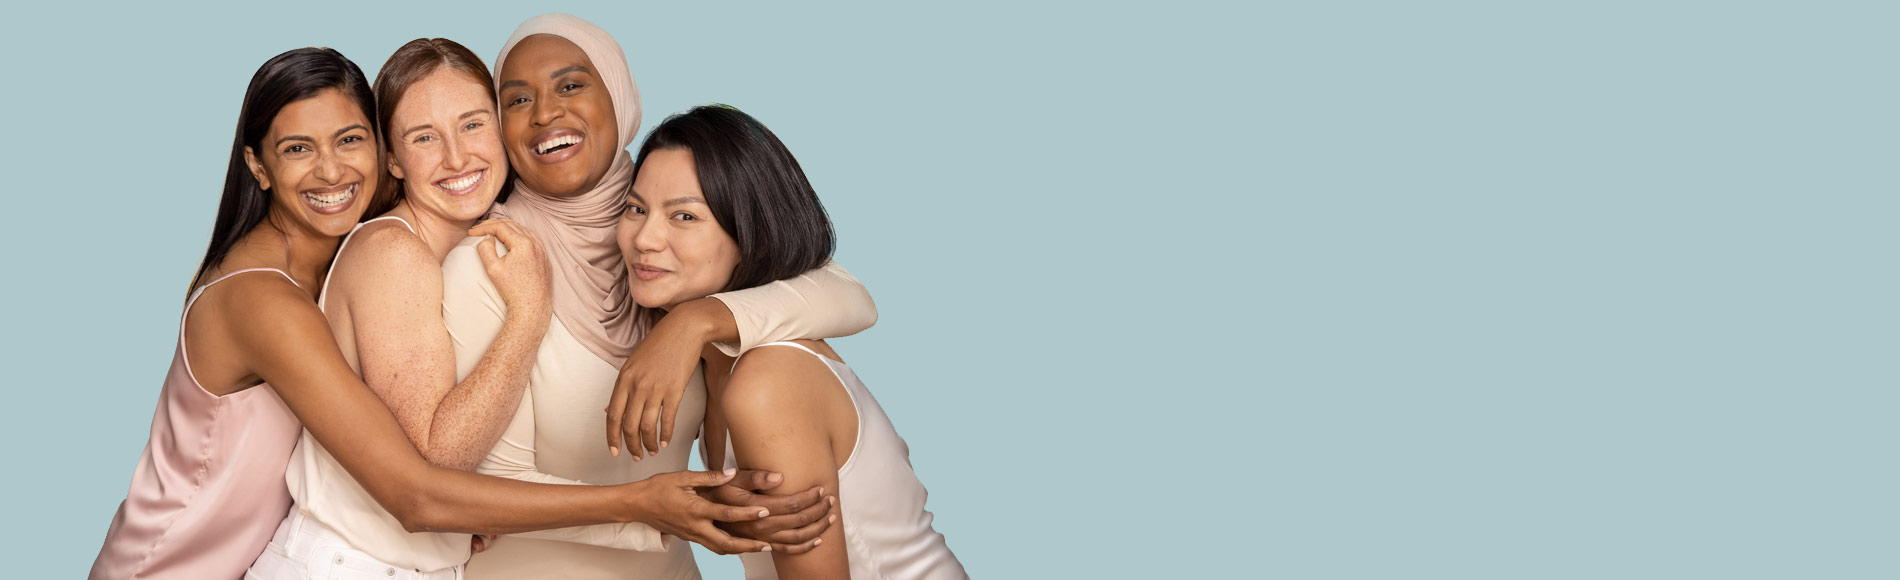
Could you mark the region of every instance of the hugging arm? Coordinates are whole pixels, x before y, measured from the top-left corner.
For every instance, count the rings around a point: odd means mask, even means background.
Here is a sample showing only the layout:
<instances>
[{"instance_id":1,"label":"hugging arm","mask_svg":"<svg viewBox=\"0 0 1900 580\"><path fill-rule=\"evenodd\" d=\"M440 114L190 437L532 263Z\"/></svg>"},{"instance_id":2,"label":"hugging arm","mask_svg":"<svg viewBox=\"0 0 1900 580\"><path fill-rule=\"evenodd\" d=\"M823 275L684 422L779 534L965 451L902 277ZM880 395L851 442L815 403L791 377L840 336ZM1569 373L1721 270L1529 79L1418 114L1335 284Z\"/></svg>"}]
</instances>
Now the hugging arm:
<instances>
[{"instance_id":1,"label":"hugging arm","mask_svg":"<svg viewBox=\"0 0 1900 580\"><path fill-rule=\"evenodd\" d=\"M713 521L726 521L743 512L744 520L757 519L757 508L722 506L700 499L693 484L702 482L693 471L660 474L630 485L647 485L655 490L646 514L630 521L532 531L515 535L620 549L650 551L668 549L663 534L676 535L701 544L719 553L759 552L767 543L733 537L715 527ZM446 290L440 305L449 335L457 374L479 372L478 356L493 352L491 344L503 339L512 309L484 268L458 249L440 266ZM533 394L522 396L498 441L480 462L477 472L520 481L592 489L590 484L541 472L537 465L535 445L535 418Z\"/></svg>"},{"instance_id":2,"label":"hugging arm","mask_svg":"<svg viewBox=\"0 0 1900 580\"><path fill-rule=\"evenodd\" d=\"M481 243L482 262L493 277L508 281L509 316L472 371L458 381L454 348L444 327L442 274L438 260L423 241L395 222L383 221L358 230L363 243L346 246L333 275L346 283L328 290L347 300L356 350L365 382L389 408L421 455L436 465L472 471L500 437L525 388L535 352L548 327L551 310L548 297L547 262L530 233L507 222L485 223L476 230L495 234L514 251L503 257L495 253L493 238Z\"/></svg>"},{"instance_id":3,"label":"hugging arm","mask_svg":"<svg viewBox=\"0 0 1900 580\"><path fill-rule=\"evenodd\" d=\"M831 262L797 277L753 288L725 293L683 303L659 321L624 364L607 409L606 435L610 453L618 455L623 442L636 459L656 452L672 437L675 413L705 344L717 343L726 354L734 356L757 345L782 340L832 338L854 334L872 326L878 319L874 302L861 283L836 262ZM726 343L738 341L737 349Z\"/></svg>"},{"instance_id":4,"label":"hugging arm","mask_svg":"<svg viewBox=\"0 0 1900 580\"><path fill-rule=\"evenodd\" d=\"M503 533L650 518L667 493L663 486L645 482L609 487L549 486L482 476L430 464L415 449L389 410L346 364L322 314L302 291L283 281L253 281L219 294L217 308L228 314L218 317L213 332L224 333L237 348L233 355L272 387L311 433L365 489L409 531ZM710 485L730 479L730 475L693 473L693 484ZM720 514L722 519L756 519L756 512L740 509Z\"/></svg>"}]
</instances>

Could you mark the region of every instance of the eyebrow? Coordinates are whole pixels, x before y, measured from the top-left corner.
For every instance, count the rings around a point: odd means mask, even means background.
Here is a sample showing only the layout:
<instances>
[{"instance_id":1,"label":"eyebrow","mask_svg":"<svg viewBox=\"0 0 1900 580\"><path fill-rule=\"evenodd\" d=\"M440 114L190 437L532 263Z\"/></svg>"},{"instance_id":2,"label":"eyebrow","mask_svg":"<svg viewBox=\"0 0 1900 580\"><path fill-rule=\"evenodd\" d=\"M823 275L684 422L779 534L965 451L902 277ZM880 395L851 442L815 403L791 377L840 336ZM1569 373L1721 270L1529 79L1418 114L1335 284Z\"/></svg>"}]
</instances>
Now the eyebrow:
<instances>
[{"instance_id":1,"label":"eyebrow","mask_svg":"<svg viewBox=\"0 0 1900 580\"><path fill-rule=\"evenodd\" d=\"M561 76L570 72L581 72L589 74L593 74L588 68L582 65L574 65L553 72L549 77L551 79L557 79ZM499 89L505 89L517 86L527 86L527 81L516 79L518 80L509 80L501 83Z\"/></svg>"},{"instance_id":2,"label":"eyebrow","mask_svg":"<svg viewBox=\"0 0 1900 580\"><path fill-rule=\"evenodd\" d=\"M290 135L278 139L272 146L279 146L287 141L298 140L315 142L315 139L302 135ZM333 134L333 138L341 136L353 130L361 129L367 131L367 128L360 124L353 124L337 131Z\"/></svg>"},{"instance_id":3,"label":"eyebrow","mask_svg":"<svg viewBox=\"0 0 1900 580\"><path fill-rule=\"evenodd\" d=\"M434 128L432 124L424 124L409 128L399 134L405 136L421 130L430 129ZM475 109L464 113L459 116L458 120L466 119L475 116L489 112L484 109Z\"/></svg>"},{"instance_id":4,"label":"eyebrow","mask_svg":"<svg viewBox=\"0 0 1900 580\"><path fill-rule=\"evenodd\" d=\"M662 206L672 206L693 203L698 203L708 205L703 198L695 196L689 196L672 199L665 202ZM646 204L646 200L636 191L630 188L628 195L638 202Z\"/></svg>"}]
</instances>

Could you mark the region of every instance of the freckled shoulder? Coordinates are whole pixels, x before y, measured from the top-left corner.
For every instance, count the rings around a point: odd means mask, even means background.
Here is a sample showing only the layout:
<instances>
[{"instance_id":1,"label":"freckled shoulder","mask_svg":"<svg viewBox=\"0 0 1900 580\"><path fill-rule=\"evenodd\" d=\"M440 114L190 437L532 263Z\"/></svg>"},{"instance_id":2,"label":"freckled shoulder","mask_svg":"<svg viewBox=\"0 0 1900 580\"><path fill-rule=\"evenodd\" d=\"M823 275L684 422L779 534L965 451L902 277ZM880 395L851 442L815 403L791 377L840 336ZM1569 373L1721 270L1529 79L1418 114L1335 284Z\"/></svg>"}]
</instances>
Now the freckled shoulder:
<instances>
[{"instance_id":1,"label":"freckled shoulder","mask_svg":"<svg viewBox=\"0 0 1900 580\"><path fill-rule=\"evenodd\" d=\"M441 269L427 245L404 225L393 220L382 220L367 224L353 234L337 258L331 274L335 279L330 290L354 294L353 290L374 287L379 294L385 291L416 291L439 294L441 286Z\"/></svg>"}]
</instances>

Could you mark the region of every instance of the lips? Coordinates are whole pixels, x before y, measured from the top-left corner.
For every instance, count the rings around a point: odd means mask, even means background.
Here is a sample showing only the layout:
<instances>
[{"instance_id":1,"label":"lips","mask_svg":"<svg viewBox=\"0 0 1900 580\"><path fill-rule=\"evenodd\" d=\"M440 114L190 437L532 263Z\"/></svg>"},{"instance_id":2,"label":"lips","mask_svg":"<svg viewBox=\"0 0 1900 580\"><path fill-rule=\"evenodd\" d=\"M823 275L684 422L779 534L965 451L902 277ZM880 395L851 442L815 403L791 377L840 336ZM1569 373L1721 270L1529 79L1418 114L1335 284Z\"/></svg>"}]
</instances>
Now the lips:
<instances>
[{"instance_id":1,"label":"lips","mask_svg":"<svg viewBox=\"0 0 1900 580\"><path fill-rule=\"evenodd\" d=\"M538 133L531 141L531 149L534 159L545 164L552 164L570 159L577 155L586 140L585 134L578 130L567 128L555 128Z\"/></svg>"},{"instance_id":2,"label":"lips","mask_svg":"<svg viewBox=\"0 0 1900 580\"><path fill-rule=\"evenodd\" d=\"M631 267L633 274L643 281L650 281L671 273L670 271L640 264L636 264Z\"/></svg>"},{"instance_id":3,"label":"lips","mask_svg":"<svg viewBox=\"0 0 1900 580\"><path fill-rule=\"evenodd\" d=\"M472 193L475 189L484 180L486 169L481 169L460 174L436 181L434 185L452 196L460 196Z\"/></svg>"},{"instance_id":4,"label":"lips","mask_svg":"<svg viewBox=\"0 0 1900 580\"><path fill-rule=\"evenodd\" d=\"M359 190L359 184L354 183L326 188L304 190L300 192L306 204L319 214L334 214L339 213L349 208Z\"/></svg>"}]
</instances>

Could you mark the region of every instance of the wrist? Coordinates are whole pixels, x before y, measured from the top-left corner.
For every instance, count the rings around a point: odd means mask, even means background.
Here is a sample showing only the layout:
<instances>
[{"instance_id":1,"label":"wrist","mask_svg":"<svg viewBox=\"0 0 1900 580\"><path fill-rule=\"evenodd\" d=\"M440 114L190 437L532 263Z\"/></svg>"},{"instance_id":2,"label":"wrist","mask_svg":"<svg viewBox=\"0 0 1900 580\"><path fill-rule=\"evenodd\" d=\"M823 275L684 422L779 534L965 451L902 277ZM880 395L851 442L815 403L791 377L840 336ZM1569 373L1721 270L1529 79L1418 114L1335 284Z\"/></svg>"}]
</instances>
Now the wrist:
<instances>
[{"instance_id":1,"label":"wrist","mask_svg":"<svg viewBox=\"0 0 1900 580\"><path fill-rule=\"evenodd\" d=\"M685 314L681 321L697 343L704 344L718 341L735 342L740 340L734 321L734 315L724 302L716 298L708 296L683 303L674 309L678 314Z\"/></svg>"},{"instance_id":2,"label":"wrist","mask_svg":"<svg viewBox=\"0 0 1900 580\"><path fill-rule=\"evenodd\" d=\"M701 298L677 305L662 318L660 324L668 326L670 330L692 343L702 345L715 340L711 335L715 325L711 322L712 307L719 307L715 298Z\"/></svg>"},{"instance_id":3,"label":"wrist","mask_svg":"<svg viewBox=\"0 0 1900 580\"><path fill-rule=\"evenodd\" d=\"M646 486L642 485L643 481L614 486L618 492L617 496L620 500L621 507L617 521L623 523L647 523L652 520L651 507L647 497Z\"/></svg>"}]
</instances>

